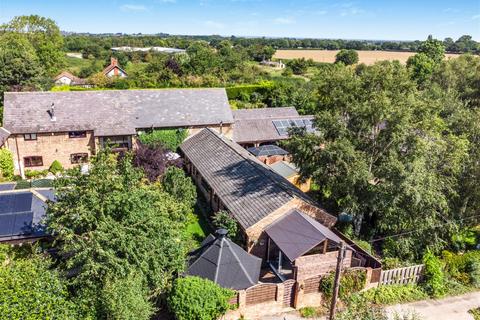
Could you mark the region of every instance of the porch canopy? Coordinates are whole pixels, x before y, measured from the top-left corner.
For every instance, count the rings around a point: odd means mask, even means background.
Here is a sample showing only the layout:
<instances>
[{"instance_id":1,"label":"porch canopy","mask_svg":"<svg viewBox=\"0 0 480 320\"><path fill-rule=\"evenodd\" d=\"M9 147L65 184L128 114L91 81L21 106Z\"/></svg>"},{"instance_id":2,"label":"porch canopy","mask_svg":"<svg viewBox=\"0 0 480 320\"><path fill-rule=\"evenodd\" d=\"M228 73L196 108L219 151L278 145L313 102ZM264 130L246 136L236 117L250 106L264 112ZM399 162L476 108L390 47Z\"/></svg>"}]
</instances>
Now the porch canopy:
<instances>
[{"instance_id":1,"label":"porch canopy","mask_svg":"<svg viewBox=\"0 0 480 320\"><path fill-rule=\"evenodd\" d=\"M216 283L222 287L238 290L247 288L258 283L262 261L261 259L246 252L239 246L226 237L227 231L223 229L218 229L215 236L210 234L202 243L201 247L190 254L189 265L187 272L188 275L197 276L208 279Z\"/></svg>"},{"instance_id":2,"label":"porch canopy","mask_svg":"<svg viewBox=\"0 0 480 320\"><path fill-rule=\"evenodd\" d=\"M339 244L343 240L328 228L306 214L295 209L292 210L268 227L265 231L270 238L288 258L292 262L312 249L327 239L332 242Z\"/></svg>"}]
</instances>

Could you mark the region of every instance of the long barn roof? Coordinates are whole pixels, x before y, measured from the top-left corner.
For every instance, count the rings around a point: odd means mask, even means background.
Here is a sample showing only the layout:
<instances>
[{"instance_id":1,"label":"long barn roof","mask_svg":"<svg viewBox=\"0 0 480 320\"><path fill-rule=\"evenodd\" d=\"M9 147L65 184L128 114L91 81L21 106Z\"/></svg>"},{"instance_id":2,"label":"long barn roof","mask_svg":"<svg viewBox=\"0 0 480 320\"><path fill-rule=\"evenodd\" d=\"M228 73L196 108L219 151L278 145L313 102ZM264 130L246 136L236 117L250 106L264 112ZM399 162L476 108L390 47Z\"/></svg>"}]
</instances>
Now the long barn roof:
<instances>
[{"instance_id":1,"label":"long barn roof","mask_svg":"<svg viewBox=\"0 0 480 320\"><path fill-rule=\"evenodd\" d=\"M93 130L96 135L111 135L134 134L137 129L200 126L234 123L225 89L215 88L206 89L167 89L145 90L109 90L58 92L6 92L4 98L4 128L13 134L24 133L57 132L84 130ZM52 121L51 117L48 112L51 108L53 103L56 121Z\"/></svg>"},{"instance_id":2,"label":"long barn roof","mask_svg":"<svg viewBox=\"0 0 480 320\"><path fill-rule=\"evenodd\" d=\"M300 199L311 204L316 205L309 197L285 179L257 159L246 150L236 143L222 136L210 129L204 129L195 135L187 139L180 147L185 156L191 161L204 179L220 198L225 207L229 210L244 229L249 228L279 208L296 198ZM325 215L330 220L336 219L325 211Z\"/></svg>"}]
</instances>

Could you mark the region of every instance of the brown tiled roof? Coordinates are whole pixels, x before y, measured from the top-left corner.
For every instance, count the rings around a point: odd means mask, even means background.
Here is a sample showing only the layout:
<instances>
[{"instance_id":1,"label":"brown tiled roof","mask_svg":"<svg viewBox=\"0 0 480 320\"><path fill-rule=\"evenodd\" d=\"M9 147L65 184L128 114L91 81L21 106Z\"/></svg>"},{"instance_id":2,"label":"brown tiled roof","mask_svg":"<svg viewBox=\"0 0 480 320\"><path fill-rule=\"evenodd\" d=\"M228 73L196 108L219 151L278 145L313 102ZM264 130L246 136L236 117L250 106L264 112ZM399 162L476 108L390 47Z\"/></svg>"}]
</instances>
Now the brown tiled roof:
<instances>
[{"instance_id":1,"label":"brown tiled roof","mask_svg":"<svg viewBox=\"0 0 480 320\"><path fill-rule=\"evenodd\" d=\"M67 77L67 78L71 79L73 84L85 84L86 82L86 80L78 77L72 74L67 71L63 71L53 79L56 81L63 77Z\"/></svg>"},{"instance_id":2,"label":"brown tiled roof","mask_svg":"<svg viewBox=\"0 0 480 320\"><path fill-rule=\"evenodd\" d=\"M309 197L285 179L257 159L241 146L209 129L205 129L187 139L180 147L185 156L190 160L205 180L215 191L225 206L229 210L244 229L249 228L276 210L295 198L299 198L311 204L316 205ZM325 215L334 220L336 219L325 212Z\"/></svg>"},{"instance_id":3,"label":"brown tiled roof","mask_svg":"<svg viewBox=\"0 0 480 320\"><path fill-rule=\"evenodd\" d=\"M12 133L62 132L80 130L94 130L96 135L109 135L134 134L137 129L201 126L233 123L233 119L225 89L215 88L206 89L167 89L145 90L113 90L54 92L6 92L4 96L4 127ZM52 121L48 113L47 112L54 102L56 121Z\"/></svg>"}]
</instances>

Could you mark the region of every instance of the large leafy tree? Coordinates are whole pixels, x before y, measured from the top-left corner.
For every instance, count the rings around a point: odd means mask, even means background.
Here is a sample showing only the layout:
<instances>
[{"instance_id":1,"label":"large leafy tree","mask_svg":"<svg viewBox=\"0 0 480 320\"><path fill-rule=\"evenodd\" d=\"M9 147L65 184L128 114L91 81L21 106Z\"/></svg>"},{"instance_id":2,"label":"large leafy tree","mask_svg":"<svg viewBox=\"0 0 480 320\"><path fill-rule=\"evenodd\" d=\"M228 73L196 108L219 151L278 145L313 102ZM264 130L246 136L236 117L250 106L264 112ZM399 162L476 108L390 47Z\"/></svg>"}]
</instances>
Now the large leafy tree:
<instances>
[{"instance_id":1,"label":"large leafy tree","mask_svg":"<svg viewBox=\"0 0 480 320\"><path fill-rule=\"evenodd\" d=\"M293 160L299 166L303 177L312 177L319 186L318 198L333 211L348 213L353 216L356 235L368 236L379 235L409 234L404 243L397 241L407 258L420 258L423 247L430 246L439 249L447 238L451 220L451 213L448 199L455 194L456 178L466 157L468 141L451 133L444 120L440 117L443 106L442 101L435 101L418 91L414 82L410 80L408 70L398 63L385 62L354 70L346 67L324 70L316 81L318 97L316 112L317 134L296 133L285 145L293 154ZM442 222L445 228L437 228ZM393 254L402 254L394 250Z\"/></svg>"},{"instance_id":2,"label":"large leafy tree","mask_svg":"<svg viewBox=\"0 0 480 320\"><path fill-rule=\"evenodd\" d=\"M129 279L131 275L139 276L148 293L148 297L155 297L164 292L175 275L183 270L185 251L182 239L182 232L188 208L153 184L146 184L143 172L132 165L130 156L126 156L119 160L107 151L101 151L93 161L88 174L83 174L77 169L72 171L58 181L56 186L57 202L49 204L47 215L47 224L50 230L55 236L55 244L59 251L60 258L58 268L68 275L69 286L80 300L84 300L94 314L101 315L102 310L110 310L112 306L104 305L110 302L120 303L118 299L122 297L132 297L137 291L119 284L140 281ZM106 293L113 299L101 299L105 286L126 289L123 294L113 294L111 290ZM140 308L136 319L147 319L148 309Z\"/></svg>"},{"instance_id":3,"label":"large leafy tree","mask_svg":"<svg viewBox=\"0 0 480 320\"><path fill-rule=\"evenodd\" d=\"M63 50L63 38L59 28L52 19L47 18L36 15L31 15L29 16L18 16L14 18L9 22L1 26L2 31L8 33L12 33L20 35L28 40L36 51L39 60L41 64L45 69L48 75L52 75L57 72L63 66L65 57Z\"/></svg>"}]
</instances>

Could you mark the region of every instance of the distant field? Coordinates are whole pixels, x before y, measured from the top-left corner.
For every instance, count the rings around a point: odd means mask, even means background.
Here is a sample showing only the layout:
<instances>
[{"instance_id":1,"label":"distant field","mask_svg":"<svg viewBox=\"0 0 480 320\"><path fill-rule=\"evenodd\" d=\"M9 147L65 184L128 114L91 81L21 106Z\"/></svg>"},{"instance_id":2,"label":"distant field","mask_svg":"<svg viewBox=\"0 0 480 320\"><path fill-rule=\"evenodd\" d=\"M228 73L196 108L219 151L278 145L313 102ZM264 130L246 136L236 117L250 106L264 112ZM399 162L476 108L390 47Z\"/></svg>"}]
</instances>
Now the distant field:
<instances>
[{"instance_id":1,"label":"distant field","mask_svg":"<svg viewBox=\"0 0 480 320\"><path fill-rule=\"evenodd\" d=\"M277 50L273 58L282 59L290 59L301 58L312 59L317 62L333 63L338 50ZM407 59L416 53L412 52L404 52L382 51L366 51L358 50L359 58L359 62L369 65L382 60L398 60L402 63L406 63ZM460 56L457 54L446 54L447 59L448 58Z\"/></svg>"}]
</instances>

